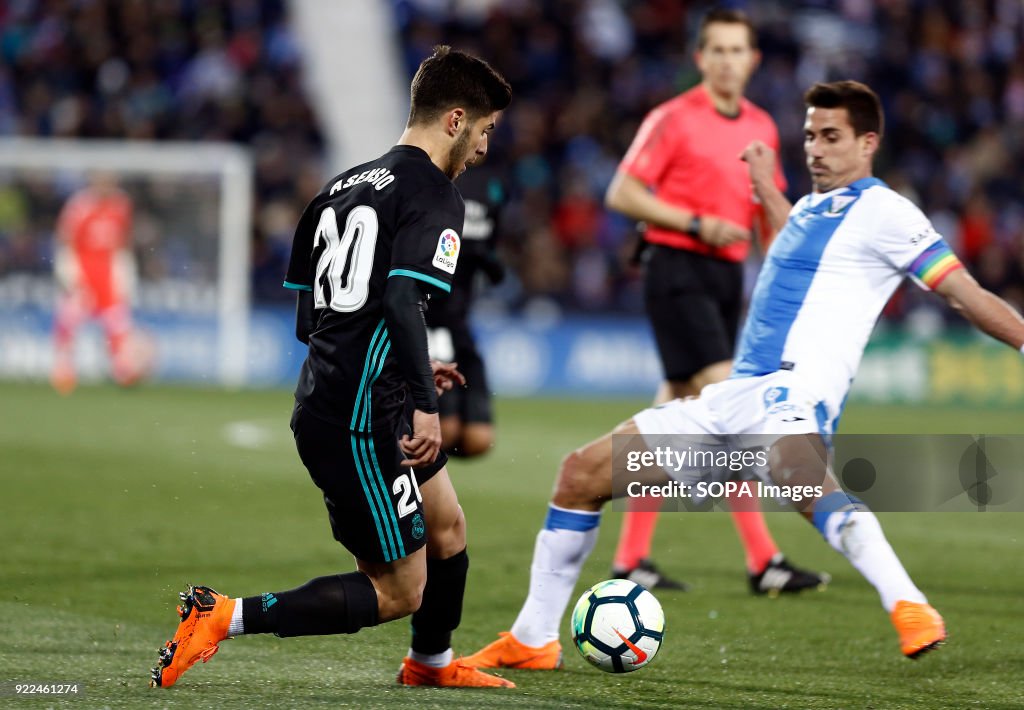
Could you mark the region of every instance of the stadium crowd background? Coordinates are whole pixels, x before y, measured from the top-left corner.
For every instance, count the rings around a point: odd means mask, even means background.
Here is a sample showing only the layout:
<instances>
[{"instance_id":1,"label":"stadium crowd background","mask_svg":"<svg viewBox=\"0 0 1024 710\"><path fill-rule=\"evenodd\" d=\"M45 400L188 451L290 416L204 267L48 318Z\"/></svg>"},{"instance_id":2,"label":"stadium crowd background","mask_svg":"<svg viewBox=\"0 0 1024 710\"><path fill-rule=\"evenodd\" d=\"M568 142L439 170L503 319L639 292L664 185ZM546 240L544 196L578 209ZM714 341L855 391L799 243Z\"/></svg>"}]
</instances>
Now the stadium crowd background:
<instances>
[{"instance_id":1,"label":"stadium crowd background","mask_svg":"<svg viewBox=\"0 0 1024 710\"><path fill-rule=\"evenodd\" d=\"M302 68L298 40L289 26L286 0L68 0L60 2L16 0L0 4L0 135L160 140L235 141L251 148L255 166L253 257L253 296L257 302L283 297L281 286L294 226L303 206L319 190L325 178L322 133L302 86ZM70 185L37 184L25 194L15 194L0 183L0 274L12 270L49 269L53 222ZM164 221L176 202L182 210L201 203L187 192L210 187L179 185L169 191L157 181L136 186L136 242L142 276L157 277L211 265L196 254L174 254L191 246L168 238L168 229L147 229L156 214Z\"/></svg>"},{"instance_id":2,"label":"stadium crowd background","mask_svg":"<svg viewBox=\"0 0 1024 710\"><path fill-rule=\"evenodd\" d=\"M709 4L657 0L391 0L403 65L410 74L434 44L444 42L473 51L503 70L513 84L516 99L492 144L491 168L505 175L509 199L503 214L502 248L512 273L490 296L512 309L543 301L571 311L641 313L642 302L637 271L628 264L635 237L633 224L602 208L604 190L646 110L697 82L692 56L696 21ZM326 176L344 167L323 165L323 140L311 100L303 91L300 40L289 26L286 0L162 0L151 2L104 0L13 0L0 6L0 135L239 141L252 148L256 167L253 292L257 304L289 298L279 287L298 214ZM802 91L814 81L853 77L867 82L881 94L887 114L886 135L876 173L922 207L983 284L1024 310L1024 65L1024 6L1017 0L860 0L779 2L724 2L748 11L757 25L764 58L747 95L773 115L781 131L783 163L793 198L809 190L802 154ZM60 194L13 195L0 184L0 274L15 269L47 269L52 225L30 201L57 203ZM937 302L904 287L887 310L890 318L924 313L933 320Z\"/></svg>"}]
</instances>

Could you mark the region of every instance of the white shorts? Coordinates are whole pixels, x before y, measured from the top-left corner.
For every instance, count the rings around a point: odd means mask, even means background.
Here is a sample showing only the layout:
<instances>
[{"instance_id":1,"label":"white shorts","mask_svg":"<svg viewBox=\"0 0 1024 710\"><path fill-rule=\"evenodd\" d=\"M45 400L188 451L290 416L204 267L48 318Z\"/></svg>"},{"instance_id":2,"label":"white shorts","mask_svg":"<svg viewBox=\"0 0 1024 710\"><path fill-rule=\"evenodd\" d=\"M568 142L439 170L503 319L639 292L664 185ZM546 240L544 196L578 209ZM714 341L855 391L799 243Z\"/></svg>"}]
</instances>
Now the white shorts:
<instances>
[{"instance_id":1,"label":"white shorts","mask_svg":"<svg viewBox=\"0 0 1024 710\"><path fill-rule=\"evenodd\" d=\"M765 376L731 379L705 387L698 398L679 399L639 412L633 419L648 448L665 447L718 451L767 447L783 436L819 433L828 440L831 434L832 421L824 403L806 388L791 371L779 371ZM721 479L735 475L735 470L712 471L705 468L665 467L672 477L684 483L693 483L698 480ZM743 478L755 477L768 481L767 466L755 466L744 471Z\"/></svg>"}]
</instances>

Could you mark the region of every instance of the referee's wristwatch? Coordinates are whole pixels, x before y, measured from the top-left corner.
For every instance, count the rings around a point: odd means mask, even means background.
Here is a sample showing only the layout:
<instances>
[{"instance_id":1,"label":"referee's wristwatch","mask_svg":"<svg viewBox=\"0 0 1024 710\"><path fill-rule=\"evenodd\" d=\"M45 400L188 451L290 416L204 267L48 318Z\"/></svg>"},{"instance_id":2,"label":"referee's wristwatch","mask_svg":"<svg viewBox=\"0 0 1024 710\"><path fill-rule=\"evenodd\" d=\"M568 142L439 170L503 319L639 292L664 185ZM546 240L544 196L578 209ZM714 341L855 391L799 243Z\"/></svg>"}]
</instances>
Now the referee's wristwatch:
<instances>
[{"instance_id":1,"label":"referee's wristwatch","mask_svg":"<svg viewBox=\"0 0 1024 710\"><path fill-rule=\"evenodd\" d=\"M687 229L687 233L694 236L699 237L700 235L701 219L698 214L694 214L691 220Z\"/></svg>"}]
</instances>

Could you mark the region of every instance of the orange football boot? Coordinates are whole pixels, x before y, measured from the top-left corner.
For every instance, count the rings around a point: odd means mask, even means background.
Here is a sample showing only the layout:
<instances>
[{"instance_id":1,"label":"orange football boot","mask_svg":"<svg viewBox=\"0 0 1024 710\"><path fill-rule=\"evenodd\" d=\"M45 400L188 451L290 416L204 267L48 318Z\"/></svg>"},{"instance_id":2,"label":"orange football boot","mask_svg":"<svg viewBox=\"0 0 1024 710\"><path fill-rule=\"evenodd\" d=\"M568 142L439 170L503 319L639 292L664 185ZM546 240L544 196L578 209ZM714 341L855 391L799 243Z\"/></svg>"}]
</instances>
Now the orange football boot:
<instances>
[{"instance_id":1,"label":"orange football boot","mask_svg":"<svg viewBox=\"0 0 1024 710\"><path fill-rule=\"evenodd\" d=\"M205 664L217 652L221 641L227 639L235 601L204 586L189 586L187 592L178 593L183 603L177 610L181 619L174 637L159 653L158 665L151 670L151 687L170 687L200 658Z\"/></svg>"},{"instance_id":2,"label":"orange football boot","mask_svg":"<svg viewBox=\"0 0 1024 710\"><path fill-rule=\"evenodd\" d=\"M464 664L477 668L501 668L543 670L555 670L563 667L563 656L560 642L556 639L540 647L531 647L521 643L508 631L500 632L498 639L476 653L462 659Z\"/></svg>"},{"instance_id":3,"label":"orange football boot","mask_svg":"<svg viewBox=\"0 0 1024 710\"><path fill-rule=\"evenodd\" d=\"M397 682L402 685L413 686L457 687L498 688L514 688L515 684L509 680L485 673L465 664L462 659L457 659L443 668L436 668L405 657L397 675Z\"/></svg>"},{"instance_id":4,"label":"orange football boot","mask_svg":"<svg viewBox=\"0 0 1024 710\"><path fill-rule=\"evenodd\" d=\"M936 648L946 640L947 635L943 619L933 607L925 603L918 603L902 600L897 602L891 614L891 620L899 635L902 653L909 658L915 659L927 652Z\"/></svg>"}]
</instances>

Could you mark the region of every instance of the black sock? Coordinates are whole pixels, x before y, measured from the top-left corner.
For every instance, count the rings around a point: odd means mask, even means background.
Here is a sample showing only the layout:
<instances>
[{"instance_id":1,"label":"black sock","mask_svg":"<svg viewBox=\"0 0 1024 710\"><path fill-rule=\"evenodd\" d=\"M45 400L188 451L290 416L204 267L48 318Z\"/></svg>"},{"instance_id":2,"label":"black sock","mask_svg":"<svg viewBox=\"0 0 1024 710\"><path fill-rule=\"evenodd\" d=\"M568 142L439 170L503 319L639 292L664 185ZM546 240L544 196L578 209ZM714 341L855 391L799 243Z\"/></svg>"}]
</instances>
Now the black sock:
<instances>
[{"instance_id":1,"label":"black sock","mask_svg":"<svg viewBox=\"0 0 1024 710\"><path fill-rule=\"evenodd\" d=\"M245 633L274 633L281 637L351 633L378 623L378 602L376 592L369 578L361 571L317 578L294 590L242 598L243 621Z\"/></svg>"},{"instance_id":2,"label":"black sock","mask_svg":"<svg viewBox=\"0 0 1024 710\"><path fill-rule=\"evenodd\" d=\"M464 593L469 563L466 549L444 560L427 559L427 579L420 608L412 615L412 649L418 653L429 654L441 653L450 648L452 632L457 628L461 620Z\"/></svg>"}]
</instances>

